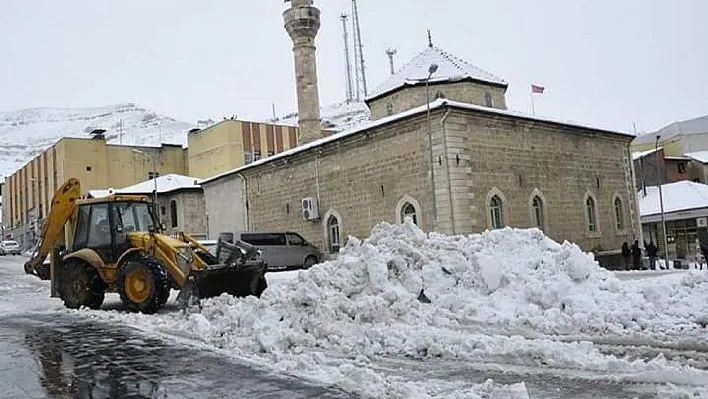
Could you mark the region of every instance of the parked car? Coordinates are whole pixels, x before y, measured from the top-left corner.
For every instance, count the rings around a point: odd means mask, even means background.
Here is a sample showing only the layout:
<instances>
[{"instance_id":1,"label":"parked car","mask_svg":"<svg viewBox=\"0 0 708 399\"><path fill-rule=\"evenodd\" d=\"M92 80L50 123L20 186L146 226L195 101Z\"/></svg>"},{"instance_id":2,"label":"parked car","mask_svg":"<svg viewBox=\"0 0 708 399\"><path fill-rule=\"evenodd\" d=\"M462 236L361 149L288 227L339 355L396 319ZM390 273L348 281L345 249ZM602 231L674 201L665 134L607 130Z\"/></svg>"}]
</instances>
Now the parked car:
<instances>
[{"instance_id":1,"label":"parked car","mask_svg":"<svg viewBox=\"0 0 708 399\"><path fill-rule=\"evenodd\" d=\"M19 245L16 241L12 240L4 240L0 245L0 250L3 256L4 255L19 255L21 254L21 250Z\"/></svg>"},{"instance_id":2,"label":"parked car","mask_svg":"<svg viewBox=\"0 0 708 399\"><path fill-rule=\"evenodd\" d=\"M219 234L219 239L231 243L235 240L239 240L255 246L262 251L262 258L268 265L268 270L306 269L322 261L322 253L317 247L307 242L300 234L293 232L223 232Z\"/></svg>"}]
</instances>

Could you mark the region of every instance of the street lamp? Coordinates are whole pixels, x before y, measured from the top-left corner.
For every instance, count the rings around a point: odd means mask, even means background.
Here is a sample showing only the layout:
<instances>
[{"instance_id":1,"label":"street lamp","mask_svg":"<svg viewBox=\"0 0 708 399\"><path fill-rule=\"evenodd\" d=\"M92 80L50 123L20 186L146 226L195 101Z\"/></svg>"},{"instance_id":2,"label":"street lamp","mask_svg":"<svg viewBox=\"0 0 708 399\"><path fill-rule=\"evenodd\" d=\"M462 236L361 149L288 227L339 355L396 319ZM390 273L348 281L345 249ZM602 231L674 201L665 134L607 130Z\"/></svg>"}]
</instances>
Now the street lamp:
<instances>
[{"instance_id":1,"label":"street lamp","mask_svg":"<svg viewBox=\"0 0 708 399\"><path fill-rule=\"evenodd\" d=\"M153 167L153 179L154 183L153 204L156 215L158 214L157 206L158 186L157 180L158 176L156 166L156 161L154 155L150 154L147 154L141 150L133 149L132 152L142 155L151 159Z\"/></svg>"},{"instance_id":2,"label":"street lamp","mask_svg":"<svg viewBox=\"0 0 708 399\"><path fill-rule=\"evenodd\" d=\"M431 177L430 181L433 213L433 231L437 231L438 227L437 207L436 196L436 189L434 177L433 145L431 128L430 107L429 82L431 77L438 70L438 65L433 63L428 67L428 75L425 80L426 94L426 108L427 130L429 150L430 173Z\"/></svg>"},{"instance_id":3,"label":"street lamp","mask_svg":"<svg viewBox=\"0 0 708 399\"><path fill-rule=\"evenodd\" d=\"M659 194L660 208L662 228L664 248L664 257L665 265L667 269L669 268L668 251L666 228L665 217L664 213L663 192L662 190L663 178L661 173L659 173L659 164L658 149L659 141L662 136L657 134L655 144L655 152L657 159L656 165L658 182L659 182ZM663 156L662 158L662 164L663 162Z\"/></svg>"}]
</instances>

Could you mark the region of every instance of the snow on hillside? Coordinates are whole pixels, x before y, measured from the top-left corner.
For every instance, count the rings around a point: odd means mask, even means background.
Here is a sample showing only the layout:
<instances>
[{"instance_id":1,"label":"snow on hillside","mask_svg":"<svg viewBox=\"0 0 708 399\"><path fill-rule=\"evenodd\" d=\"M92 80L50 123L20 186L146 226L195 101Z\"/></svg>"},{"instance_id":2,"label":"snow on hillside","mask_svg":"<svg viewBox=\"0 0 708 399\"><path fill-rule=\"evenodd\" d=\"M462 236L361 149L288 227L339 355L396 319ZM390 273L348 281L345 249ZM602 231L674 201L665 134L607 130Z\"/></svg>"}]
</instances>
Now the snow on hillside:
<instances>
[{"instance_id":1,"label":"snow on hillside","mask_svg":"<svg viewBox=\"0 0 708 399\"><path fill-rule=\"evenodd\" d=\"M106 137L109 143L130 145L157 146L161 143L186 145L188 131L196 125L178 121L129 103L101 107L76 109L66 108L37 108L6 112L0 112L0 174L2 178L13 173L36 155L64 137L90 138L90 132L98 128L106 130Z\"/></svg>"},{"instance_id":2,"label":"snow on hillside","mask_svg":"<svg viewBox=\"0 0 708 399\"><path fill-rule=\"evenodd\" d=\"M339 132L369 120L370 114L368 107L362 102L353 102L349 103L343 102L322 107L320 112L323 128ZM269 120L269 122L296 126L298 121L298 113L294 112L284 116Z\"/></svg>"}]
</instances>

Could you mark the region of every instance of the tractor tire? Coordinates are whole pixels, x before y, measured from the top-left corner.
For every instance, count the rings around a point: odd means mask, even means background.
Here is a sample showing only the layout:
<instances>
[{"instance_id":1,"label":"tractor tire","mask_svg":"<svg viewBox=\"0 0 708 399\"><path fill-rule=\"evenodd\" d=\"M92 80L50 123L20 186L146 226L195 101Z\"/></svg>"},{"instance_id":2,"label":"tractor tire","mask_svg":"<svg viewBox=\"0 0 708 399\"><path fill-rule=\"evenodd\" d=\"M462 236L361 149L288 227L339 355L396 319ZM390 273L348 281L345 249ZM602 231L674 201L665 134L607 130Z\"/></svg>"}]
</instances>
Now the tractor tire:
<instances>
[{"instance_id":1,"label":"tractor tire","mask_svg":"<svg viewBox=\"0 0 708 399\"><path fill-rule=\"evenodd\" d=\"M123 303L129 310L149 314L156 313L166 302L169 297L170 289L169 280L163 268L155 259L147 255L131 258L121 265L118 274L118 292Z\"/></svg>"},{"instance_id":2,"label":"tractor tire","mask_svg":"<svg viewBox=\"0 0 708 399\"><path fill-rule=\"evenodd\" d=\"M105 285L95 268L84 262L77 260L71 260L65 264L60 276L59 294L66 307L72 309L78 309L85 306L94 309L99 309L104 300L105 294Z\"/></svg>"}]
</instances>

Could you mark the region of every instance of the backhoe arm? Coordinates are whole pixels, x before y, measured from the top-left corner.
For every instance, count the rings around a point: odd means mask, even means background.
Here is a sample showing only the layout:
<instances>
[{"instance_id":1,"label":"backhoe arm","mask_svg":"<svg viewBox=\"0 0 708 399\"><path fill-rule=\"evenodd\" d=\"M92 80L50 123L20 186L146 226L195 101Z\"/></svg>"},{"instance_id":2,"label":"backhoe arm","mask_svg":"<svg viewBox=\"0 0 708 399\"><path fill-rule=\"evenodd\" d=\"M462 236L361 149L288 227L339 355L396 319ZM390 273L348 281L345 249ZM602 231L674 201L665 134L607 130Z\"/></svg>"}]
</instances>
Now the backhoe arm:
<instances>
[{"instance_id":1,"label":"backhoe arm","mask_svg":"<svg viewBox=\"0 0 708 399\"><path fill-rule=\"evenodd\" d=\"M49 279L49 272L42 267L45 260L57 243L63 238L64 228L67 222L72 216L76 208L78 199L80 198L81 190L79 181L75 178L71 178L62 185L56 192L53 197L49 214L42 228L40 240L36 250L31 257L25 264L25 273L36 275L43 279Z\"/></svg>"}]
</instances>

